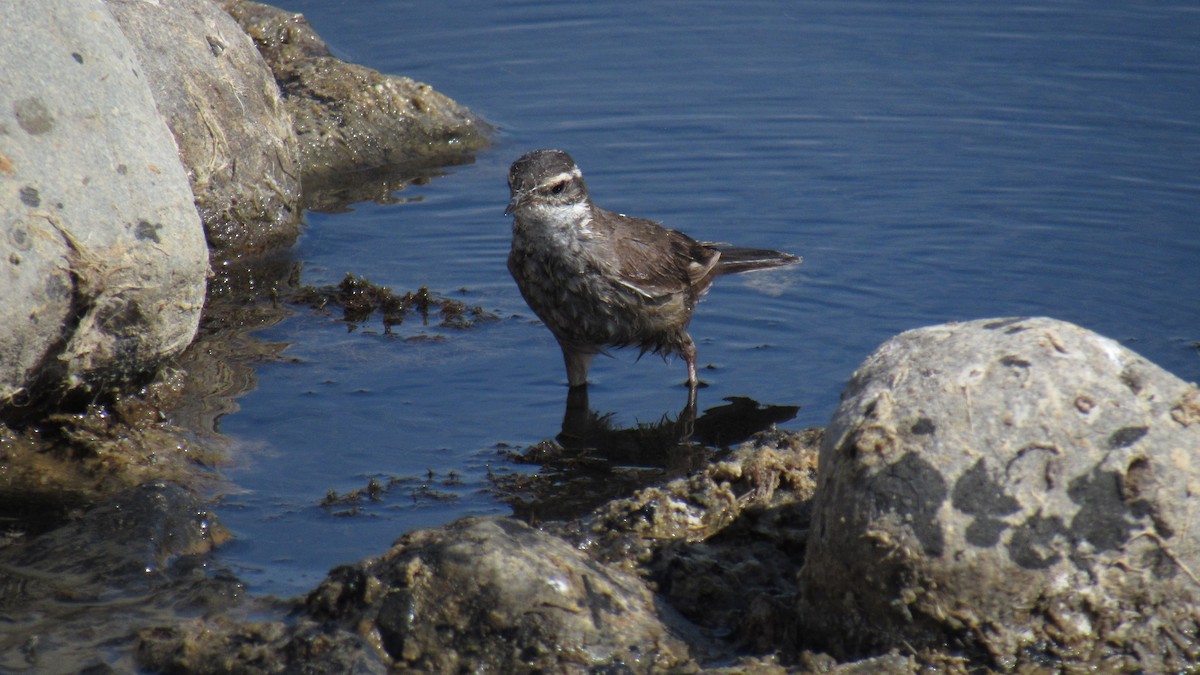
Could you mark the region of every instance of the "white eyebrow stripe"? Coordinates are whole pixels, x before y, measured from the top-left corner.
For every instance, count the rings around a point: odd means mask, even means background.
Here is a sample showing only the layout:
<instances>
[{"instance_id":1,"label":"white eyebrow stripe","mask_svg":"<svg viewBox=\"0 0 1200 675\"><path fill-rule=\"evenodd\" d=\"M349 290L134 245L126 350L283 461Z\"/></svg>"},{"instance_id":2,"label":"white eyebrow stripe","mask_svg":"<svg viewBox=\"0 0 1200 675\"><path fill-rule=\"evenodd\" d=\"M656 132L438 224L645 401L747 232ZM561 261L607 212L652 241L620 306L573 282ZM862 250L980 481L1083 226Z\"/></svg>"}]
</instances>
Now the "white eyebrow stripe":
<instances>
[{"instance_id":1,"label":"white eyebrow stripe","mask_svg":"<svg viewBox=\"0 0 1200 675\"><path fill-rule=\"evenodd\" d=\"M541 184L546 185L554 184L562 180L580 178L582 177L581 173L577 167L568 172L564 172L548 177L541 182Z\"/></svg>"}]
</instances>

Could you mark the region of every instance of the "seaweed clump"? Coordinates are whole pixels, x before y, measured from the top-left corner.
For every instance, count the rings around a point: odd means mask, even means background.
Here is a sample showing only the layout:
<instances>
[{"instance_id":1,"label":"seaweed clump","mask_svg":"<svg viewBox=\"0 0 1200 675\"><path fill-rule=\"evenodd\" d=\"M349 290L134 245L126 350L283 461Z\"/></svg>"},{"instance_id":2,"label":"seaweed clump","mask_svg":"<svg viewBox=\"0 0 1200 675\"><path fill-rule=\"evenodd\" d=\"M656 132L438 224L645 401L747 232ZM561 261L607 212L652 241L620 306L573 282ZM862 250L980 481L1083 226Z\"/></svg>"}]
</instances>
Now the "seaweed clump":
<instances>
[{"instance_id":1,"label":"seaweed clump","mask_svg":"<svg viewBox=\"0 0 1200 675\"><path fill-rule=\"evenodd\" d=\"M385 334L391 334L393 327L401 325L409 316L419 316L423 326L429 326L431 317L435 318L438 326L457 329L469 328L480 322L494 320L497 316L479 306L471 306L462 301L437 295L423 285L415 291L399 294L384 286L378 285L362 276L349 274L337 285L316 287L310 286L302 287L288 298L288 302L307 305L318 310L324 310L331 306L340 307L343 313L342 320L353 328L368 321L377 312L381 315Z\"/></svg>"}]
</instances>

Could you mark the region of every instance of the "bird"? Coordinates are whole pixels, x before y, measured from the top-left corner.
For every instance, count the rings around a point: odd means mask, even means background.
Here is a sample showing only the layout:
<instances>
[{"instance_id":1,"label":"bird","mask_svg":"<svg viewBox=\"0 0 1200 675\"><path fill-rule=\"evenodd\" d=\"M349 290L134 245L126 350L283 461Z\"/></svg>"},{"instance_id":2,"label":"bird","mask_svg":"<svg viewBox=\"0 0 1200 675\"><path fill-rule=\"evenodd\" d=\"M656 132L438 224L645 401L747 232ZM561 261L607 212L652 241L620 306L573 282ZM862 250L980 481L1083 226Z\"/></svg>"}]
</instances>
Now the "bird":
<instances>
[{"instance_id":1,"label":"bird","mask_svg":"<svg viewBox=\"0 0 1200 675\"><path fill-rule=\"evenodd\" d=\"M732 247L723 243L701 242L655 221L604 210L593 203L578 165L566 151L547 149L525 153L512 164L507 178L511 196L504 214L513 216L508 268L527 304L555 337L562 350L570 388L585 387L593 358L611 348L633 347L665 357L680 355L687 364L687 384L693 397L697 384L697 348L687 329L698 302L720 275L799 264L801 257L773 250Z\"/></svg>"}]
</instances>

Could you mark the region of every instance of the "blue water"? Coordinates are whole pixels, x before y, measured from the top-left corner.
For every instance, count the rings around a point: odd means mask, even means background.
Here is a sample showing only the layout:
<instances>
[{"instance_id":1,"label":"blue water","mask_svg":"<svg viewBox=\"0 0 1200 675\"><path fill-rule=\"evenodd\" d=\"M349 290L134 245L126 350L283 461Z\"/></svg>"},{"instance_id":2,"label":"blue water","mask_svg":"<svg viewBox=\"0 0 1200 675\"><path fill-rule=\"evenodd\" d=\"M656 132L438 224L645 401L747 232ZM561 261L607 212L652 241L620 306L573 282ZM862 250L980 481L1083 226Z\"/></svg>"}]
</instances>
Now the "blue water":
<instances>
[{"instance_id":1,"label":"blue water","mask_svg":"<svg viewBox=\"0 0 1200 675\"><path fill-rule=\"evenodd\" d=\"M304 309L259 337L289 343L289 361L261 366L258 385L220 425L237 448L229 476L242 491L227 496L218 512L239 538L220 555L256 592L286 595L307 591L333 565L376 554L405 532L471 514L509 512L488 494L488 474L521 471L498 453L499 446L521 447L558 434L566 390L559 351L546 329L534 324L505 267L511 225L504 216L506 167L519 154L538 147L566 148L580 164L596 202L610 209L656 219L701 239L791 251L807 258L800 268L720 280L701 305L692 325L703 369L702 409L733 395L803 408L787 428L825 425L850 373L878 344L902 330L946 321L1015 315L1050 315L1113 337L1186 380L1200 380L1200 7L1184 3L802 2L796 3L528 3L284 0L285 8L303 13L343 58L429 83L498 125L497 144L474 162L402 193L404 204L357 204L349 214L311 214L296 252L306 285L336 283L349 271L400 291L428 287L496 312L501 319L466 331L404 325L399 339L372 322L351 333L327 316ZM683 364L621 352L592 369L591 406L627 426L677 413L685 401ZM371 476L401 477L401 484L351 518L318 506L326 491L362 488Z\"/></svg>"}]
</instances>

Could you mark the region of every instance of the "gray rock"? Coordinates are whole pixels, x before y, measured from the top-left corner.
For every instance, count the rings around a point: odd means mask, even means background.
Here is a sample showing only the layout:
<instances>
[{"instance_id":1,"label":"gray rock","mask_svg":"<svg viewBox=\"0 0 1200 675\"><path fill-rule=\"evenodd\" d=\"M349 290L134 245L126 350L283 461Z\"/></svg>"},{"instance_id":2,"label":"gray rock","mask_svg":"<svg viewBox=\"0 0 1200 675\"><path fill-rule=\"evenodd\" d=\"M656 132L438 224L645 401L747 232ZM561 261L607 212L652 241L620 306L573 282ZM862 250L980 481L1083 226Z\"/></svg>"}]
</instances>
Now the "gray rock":
<instances>
[{"instance_id":1,"label":"gray rock","mask_svg":"<svg viewBox=\"0 0 1200 675\"><path fill-rule=\"evenodd\" d=\"M654 597L640 580L591 560L563 540L510 519L468 519L443 528L410 533L378 560L338 569L310 595L307 604L310 615L335 619L376 640L395 668L425 672L592 672L605 669L622 672L660 672L690 664L687 646L663 623Z\"/></svg>"},{"instance_id":2,"label":"gray rock","mask_svg":"<svg viewBox=\"0 0 1200 675\"><path fill-rule=\"evenodd\" d=\"M204 297L209 254L173 138L158 114L133 49L99 0L22 0L6 3L0 42L0 298L0 406L23 402L30 391L93 386L130 376L182 351L195 336Z\"/></svg>"},{"instance_id":3,"label":"gray rock","mask_svg":"<svg viewBox=\"0 0 1200 675\"><path fill-rule=\"evenodd\" d=\"M175 135L209 242L217 256L231 257L292 244L298 235L300 188L299 148L290 118L273 77L253 43L237 23L210 0L104 0L133 46L159 111Z\"/></svg>"},{"instance_id":4,"label":"gray rock","mask_svg":"<svg viewBox=\"0 0 1200 675\"><path fill-rule=\"evenodd\" d=\"M335 58L302 15L246 0L220 0L220 5L236 19L256 43L285 93L285 101L294 121L301 148L301 163L307 192L311 184L340 173L398 165L442 165L462 162L462 157L488 145L492 127L464 107L425 84L404 77L392 76Z\"/></svg>"},{"instance_id":5,"label":"gray rock","mask_svg":"<svg viewBox=\"0 0 1200 675\"><path fill-rule=\"evenodd\" d=\"M137 635L137 657L140 667L157 672L223 673L326 672L611 672L618 673L695 672L687 646L664 621L665 610L646 586L635 577L592 560L565 541L508 518L480 518L407 534L382 556L334 569L286 624L276 621L256 623L223 619L144 629Z\"/></svg>"},{"instance_id":6,"label":"gray rock","mask_svg":"<svg viewBox=\"0 0 1200 675\"><path fill-rule=\"evenodd\" d=\"M913 645L958 647L1004 669L1047 661L1150 672L1182 670L1200 658L1200 519L1195 495L1200 484L1200 391L1111 340L1064 322L1037 318L978 321L913 330L885 343L855 372L822 445L812 530L801 580L807 638L822 641L841 656Z\"/></svg>"}]
</instances>

